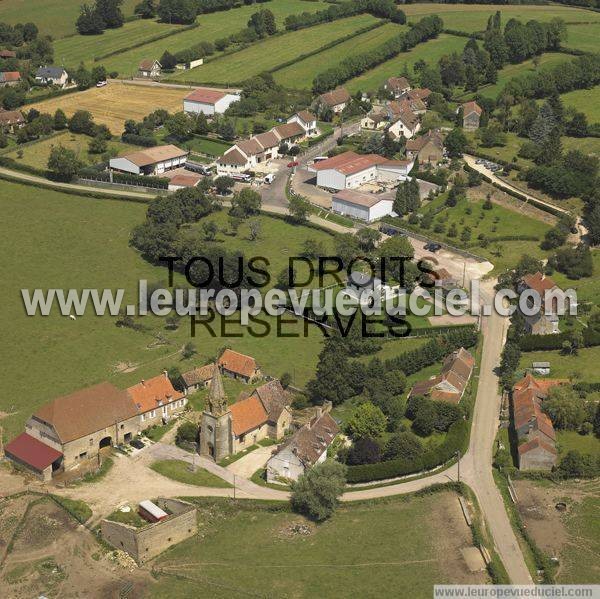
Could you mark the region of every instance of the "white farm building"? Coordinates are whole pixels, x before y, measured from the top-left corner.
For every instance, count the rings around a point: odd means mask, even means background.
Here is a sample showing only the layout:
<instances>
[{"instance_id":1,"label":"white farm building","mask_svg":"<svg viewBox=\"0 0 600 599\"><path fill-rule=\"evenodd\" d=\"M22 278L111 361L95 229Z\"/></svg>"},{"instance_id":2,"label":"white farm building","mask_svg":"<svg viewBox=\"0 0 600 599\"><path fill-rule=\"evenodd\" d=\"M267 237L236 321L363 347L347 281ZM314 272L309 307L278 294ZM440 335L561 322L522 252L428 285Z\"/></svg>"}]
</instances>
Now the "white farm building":
<instances>
[{"instance_id":1,"label":"white farm building","mask_svg":"<svg viewBox=\"0 0 600 599\"><path fill-rule=\"evenodd\" d=\"M318 173L316 184L321 187L337 190L355 188L372 181L381 182L387 182L402 181L406 179L415 161L401 160L391 160L376 154L362 155L349 151L314 164L308 170Z\"/></svg>"},{"instance_id":2,"label":"white farm building","mask_svg":"<svg viewBox=\"0 0 600 599\"><path fill-rule=\"evenodd\" d=\"M203 113L208 116L216 114L223 114L231 104L240 100L240 95L207 88L198 88L184 98L183 105L184 112L195 114Z\"/></svg>"},{"instance_id":3,"label":"white farm building","mask_svg":"<svg viewBox=\"0 0 600 599\"><path fill-rule=\"evenodd\" d=\"M393 205L393 199L385 198L375 194L362 193L347 189L345 189L335 193L332 197L332 211L336 213L364 221L371 222L392 213Z\"/></svg>"},{"instance_id":4,"label":"white farm building","mask_svg":"<svg viewBox=\"0 0 600 599\"><path fill-rule=\"evenodd\" d=\"M146 175L159 176L165 172L182 166L187 162L188 152L173 145L164 145L149 148L110 159L109 165L111 169L123 172L139 175Z\"/></svg>"}]
</instances>

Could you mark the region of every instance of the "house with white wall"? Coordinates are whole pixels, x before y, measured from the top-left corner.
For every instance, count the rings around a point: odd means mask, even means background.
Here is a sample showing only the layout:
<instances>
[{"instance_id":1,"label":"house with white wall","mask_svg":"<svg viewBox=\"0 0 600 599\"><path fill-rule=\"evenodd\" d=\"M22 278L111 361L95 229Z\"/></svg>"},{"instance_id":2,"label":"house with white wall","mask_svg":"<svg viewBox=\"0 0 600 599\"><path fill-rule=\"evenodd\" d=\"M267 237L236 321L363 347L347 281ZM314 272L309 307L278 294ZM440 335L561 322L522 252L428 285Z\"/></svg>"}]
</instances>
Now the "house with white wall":
<instances>
[{"instance_id":1,"label":"house with white wall","mask_svg":"<svg viewBox=\"0 0 600 599\"><path fill-rule=\"evenodd\" d=\"M141 151L125 154L119 157L110 159L109 164L110 168L117 171L140 175L144 175L159 176L169 170L183 166L186 163L189 151L180 149L172 144L147 148Z\"/></svg>"},{"instance_id":2,"label":"house with white wall","mask_svg":"<svg viewBox=\"0 0 600 599\"><path fill-rule=\"evenodd\" d=\"M219 90L204 88L197 88L183 99L183 109L186 114L196 114L203 113L208 116L216 114L223 114L231 104L240 100L240 95L235 93L230 93Z\"/></svg>"},{"instance_id":3,"label":"house with white wall","mask_svg":"<svg viewBox=\"0 0 600 599\"><path fill-rule=\"evenodd\" d=\"M343 189L333 194L332 199L332 211L339 214L370 223L392 213L393 209L393 200L390 198L384 198L377 194L363 193L348 189Z\"/></svg>"},{"instance_id":4,"label":"house with white wall","mask_svg":"<svg viewBox=\"0 0 600 599\"><path fill-rule=\"evenodd\" d=\"M410 111L401 111L387 129L395 138L402 136L407 139L409 139L416 135L421 128L421 123L418 115Z\"/></svg>"},{"instance_id":5,"label":"house with white wall","mask_svg":"<svg viewBox=\"0 0 600 599\"><path fill-rule=\"evenodd\" d=\"M318 136L320 132L317 125L317 118L314 114L307 110L303 110L295 113L287 119L287 124L295 123L299 124L304 129L306 137L311 137Z\"/></svg>"}]
</instances>

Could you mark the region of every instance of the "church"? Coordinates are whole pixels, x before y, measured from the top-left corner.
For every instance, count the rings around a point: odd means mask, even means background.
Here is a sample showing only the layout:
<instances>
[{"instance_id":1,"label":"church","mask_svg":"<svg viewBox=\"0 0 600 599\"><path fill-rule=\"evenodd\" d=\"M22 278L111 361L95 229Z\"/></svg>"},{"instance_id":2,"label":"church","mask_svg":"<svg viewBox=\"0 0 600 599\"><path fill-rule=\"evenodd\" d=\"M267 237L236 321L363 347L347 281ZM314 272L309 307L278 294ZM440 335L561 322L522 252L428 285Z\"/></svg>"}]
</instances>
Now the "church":
<instances>
[{"instance_id":1,"label":"church","mask_svg":"<svg viewBox=\"0 0 600 599\"><path fill-rule=\"evenodd\" d=\"M291 402L288 394L283 388L280 381L275 379L262 385L246 396L242 395L238 401L229 406L223 385L221 369L215 364L213 378L208 394L206 408L202 415L200 430L200 455L211 457L217 462L243 450L266 438L279 439L288 431L292 423Z\"/></svg>"}]
</instances>

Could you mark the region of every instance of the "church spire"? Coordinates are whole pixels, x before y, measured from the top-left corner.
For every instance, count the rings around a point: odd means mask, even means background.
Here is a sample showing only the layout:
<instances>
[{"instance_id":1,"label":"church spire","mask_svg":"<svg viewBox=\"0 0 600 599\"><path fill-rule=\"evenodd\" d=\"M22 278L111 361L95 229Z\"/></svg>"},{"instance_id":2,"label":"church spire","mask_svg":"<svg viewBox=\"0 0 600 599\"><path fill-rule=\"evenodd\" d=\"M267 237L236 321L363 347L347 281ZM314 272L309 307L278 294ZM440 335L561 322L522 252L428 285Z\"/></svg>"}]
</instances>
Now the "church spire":
<instances>
[{"instance_id":1,"label":"church spire","mask_svg":"<svg viewBox=\"0 0 600 599\"><path fill-rule=\"evenodd\" d=\"M208 398L208 409L211 414L218 416L227 412L227 397L224 390L221 373L218 365L215 361L212 381L209 389Z\"/></svg>"}]
</instances>

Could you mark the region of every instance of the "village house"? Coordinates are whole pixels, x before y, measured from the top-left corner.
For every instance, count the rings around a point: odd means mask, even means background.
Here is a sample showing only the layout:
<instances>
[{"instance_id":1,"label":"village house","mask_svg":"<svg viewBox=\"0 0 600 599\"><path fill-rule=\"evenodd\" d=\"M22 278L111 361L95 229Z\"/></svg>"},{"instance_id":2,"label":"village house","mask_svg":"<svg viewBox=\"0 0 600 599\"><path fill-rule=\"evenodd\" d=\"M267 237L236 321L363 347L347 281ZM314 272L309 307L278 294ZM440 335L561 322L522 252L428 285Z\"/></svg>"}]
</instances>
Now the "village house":
<instances>
[{"instance_id":1,"label":"village house","mask_svg":"<svg viewBox=\"0 0 600 599\"><path fill-rule=\"evenodd\" d=\"M318 136L320 133L317 123L317 118L314 114L307 110L303 110L294 114L287 119L287 124L296 123L300 125L305 132L306 137L311 137Z\"/></svg>"},{"instance_id":2,"label":"village house","mask_svg":"<svg viewBox=\"0 0 600 599\"><path fill-rule=\"evenodd\" d=\"M137 407L127 392L120 390L108 382L104 382L55 399L39 408L26 423L24 433L6 446L7 458L27 467L46 480L55 472L72 469L89 460L98 458L100 452L105 448L128 442L139 432L139 415ZM58 453L51 452L40 446L41 443Z\"/></svg>"},{"instance_id":3,"label":"village house","mask_svg":"<svg viewBox=\"0 0 600 599\"><path fill-rule=\"evenodd\" d=\"M470 101L462 105L463 115L462 113L463 127L466 130L471 131L475 130L479 128L480 120L482 114L482 110L480 106L474 101Z\"/></svg>"},{"instance_id":4,"label":"village house","mask_svg":"<svg viewBox=\"0 0 600 599\"><path fill-rule=\"evenodd\" d=\"M266 468L268 482L276 482L282 479L295 481L310 468L326 459L327 455L327 450L339 432L339 427L329 413L319 414L301 428L281 446L277 450L268 461Z\"/></svg>"},{"instance_id":5,"label":"village house","mask_svg":"<svg viewBox=\"0 0 600 599\"><path fill-rule=\"evenodd\" d=\"M406 154L408 158L413 160L418 159L421 165L425 164L438 165L444 158L444 148L442 135L439 131L431 130L425 134L412 139L407 140L406 145Z\"/></svg>"},{"instance_id":6,"label":"village house","mask_svg":"<svg viewBox=\"0 0 600 599\"><path fill-rule=\"evenodd\" d=\"M397 115L397 116L386 130L396 138L403 136L404 138L409 139L415 136L421 128L421 123L418 115L417 115L411 111L404 111Z\"/></svg>"},{"instance_id":7,"label":"village house","mask_svg":"<svg viewBox=\"0 0 600 599\"><path fill-rule=\"evenodd\" d=\"M344 293L362 303L369 303L365 298L369 298L374 295L381 294L383 290L383 281L371 273L364 273L360 271L352 271L347 279L346 286L344 289Z\"/></svg>"},{"instance_id":8,"label":"village house","mask_svg":"<svg viewBox=\"0 0 600 599\"><path fill-rule=\"evenodd\" d=\"M324 93L317 98L316 104L318 109L329 108L335 114L341 113L349 103L351 100L351 96L345 88L339 87L334 90Z\"/></svg>"},{"instance_id":9,"label":"village house","mask_svg":"<svg viewBox=\"0 0 600 599\"><path fill-rule=\"evenodd\" d=\"M187 402L184 393L176 390L169 379L166 370L162 374L127 388L126 392L133 402L139 415L140 430L144 430L152 426L164 424L183 411Z\"/></svg>"},{"instance_id":10,"label":"village house","mask_svg":"<svg viewBox=\"0 0 600 599\"><path fill-rule=\"evenodd\" d=\"M392 213L393 205L393 199L381 197L381 195L357 192L349 189L343 189L332 194L332 211L336 213L367 222L372 222L384 216Z\"/></svg>"},{"instance_id":11,"label":"village house","mask_svg":"<svg viewBox=\"0 0 600 599\"><path fill-rule=\"evenodd\" d=\"M6 49L2 49L1 51L0 49L0 59L12 59L16 58L16 52L11 50Z\"/></svg>"},{"instance_id":12,"label":"village house","mask_svg":"<svg viewBox=\"0 0 600 599\"><path fill-rule=\"evenodd\" d=\"M541 302L540 310L535 314L531 315L524 315L526 331L531 334L538 335L557 334L560 332L559 325L559 312L567 308L568 298L564 291L558 287L552 278L538 271L533 274L528 274L523 277L519 283L517 288L519 293L524 293L530 290L537 293ZM534 298L529 298L528 303L530 307L534 307Z\"/></svg>"},{"instance_id":13,"label":"village house","mask_svg":"<svg viewBox=\"0 0 600 599\"><path fill-rule=\"evenodd\" d=\"M386 182L390 183L405 180L413 166L413 161L403 160L391 160L375 154L360 155L352 151L348 151L325 160L312 164L307 170L317 173L317 185L328 189L339 190L358 187L371 181Z\"/></svg>"},{"instance_id":14,"label":"village house","mask_svg":"<svg viewBox=\"0 0 600 599\"><path fill-rule=\"evenodd\" d=\"M208 116L216 114L223 114L231 104L240 100L240 94L228 93L223 91L205 88L197 88L183 99L183 109L185 113L192 114L196 114L203 113Z\"/></svg>"},{"instance_id":15,"label":"village house","mask_svg":"<svg viewBox=\"0 0 600 599\"><path fill-rule=\"evenodd\" d=\"M550 470L557 462L556 434L550 418L542 411L542 403L551 388L564 382L559 380L539 380L528 373L523 379L515 384L512 391L513 423L519 442L518 450L519 466L520 470Z\"/></svg>"},{"instance_id":16,"label":"village house","mask_svg":"<svg viewBox=\"0 0 600 599\"><path fill-rule=\"evenodd\" d=\"M25 125L26 121L23 115L20 111L9 111L0 109L0 130L5 133L14 132Z\"/></svg>"},{"instance_id":17,"label":"village house","mask_svg":"<svg viewBox=\"0 0 600 599\"><path fill-rule=\"evenodd\" d=\"M138 175L155 176L159 176L166 171L183 166L186 163L189 152L181 149L171 144L146 148L142 150L131 153L125 154L119 157L110 159L109 164L110 168L119 171Z\"/></svg>"},{"instance_id":18,"label":"village house","mask_svg":"<svg viewBox=\"0 0 600 599\"><path fill-rule=\"evenodd\" d=\"M18 85L21 81L21 74L17 71L8 71L6 72L0 72L0 86L5 87L13 86Z\"/></svg>"},{"instance_id":19,"label":"village house","mask_svg":"<svg viewBox=\"0 0 600 599\"><path fill-rule=\"evenodd\" d=\"M416 88L410 90L403 95L402 98L406 98L411 101L419 100L426 104L429 97L432 93L430 89L426 88Z\"/></svg>"},{"instance_id":20,"label":"village house","mask_svg":"<svg viewBox=\"0 0 600 599\"><path fill-rule=\"evenodd\" d=\"M218 360L218 365L223 374L232 378L241 380L246 383L251 383L261 378L261 372L254 358L240 353L230 349L226 349L221 355Z\"/></svg>"},{"instance_id":21,"label":"village house","mask_svg":"<svg viewBox=\"0 0 600 599\"><path fill-rule=\"evenodd\" d=\"M169 176L173 171L168 171L167 177L169 178L168 191L177 191L181 189L196 187L202 179L202 177L195 173L188 171L184 173L176 172L173 176Z\"/></svg>"},{"instance_id":22,"label":"village house","mask_svg":"<svg viewBox=\"0 0 600 599\"><path fill-rule=\"evenodd\" d=\"M389 77L384 85L384 89L391 94L395 98L399 98L406 93L411 90L411 86L407 78L402 76L402 77Z\"/></svg>"},{"instance_id":23,"label":"village house","mask_svg":"<svg viewBox=\"0 0 600 599\"><path fill-rule=\"evenodd\" d=\"M390 119L393 120L398 117L398 115L404 112L412 112L418 115L421 115L426 113L427 108L424 102L419 99L411 99L404 97L396 102L396 100L387 102L385 106Z\"/></svg>"},{"instance_id":24,"label":"village house","mask_svg":"<svg viewBox=\"0 0 600 599\"><path fill-rule=\"evenodd\" d=\"M280 385L275 384L255 390L251 395L229 405L224 391L220 367L215 365L214 376L208 393L207 406L202 415L200 431L200 454L213 458L216 462L247 448L266 438L279 438L288 430L291 423L290 401Z\"/></svg>"},{"instance_id":25,"label":"village house","mask_svg":"<svg viewBox=\"0 0 600 599\"><path fill-rule=\"evenodd\" d=\"M435 272L425 275L425 279L430 283L440 288L444 291L449 291L458 287L458 282L456 278L450 274L448 270L444 268L438 268Z\"/></svg>"},{"instance_id":26,"label":"village house","mask_svg":"<svg viewBox=\"0 0 600 599\"><path fill-rule=\"evenodd\" d=\"M459 403L463 396L473 371L475 361L472 355L465 348L460 348L446 357L443 362L443 366L440 374L429 379L415 383L410 392L408 397L421 396L434 400L445 401L453 403Z\"/></svg>"},{"instance_id":27,"label":"village house","mask_svg":"<svg viewBox=\"0 0 600 599\"><path fill-rule=\"evenodd\" d=\"M152 59L144 59L139 63L138 70L138 77L145 78L155 79L160 77L162 72L162 66L158 60Z\"/></svg>"},{"instance_id":28,"label":"village house","mask_svg":"<svg viewBox=\"0 0 600 599\"><path fill-rule=\"evenodd\" d=\"M40 84L47 85L54 85L64 87L68 81L69 78L67 73L64 68L52 66L44 66L37 69L35 77L35 81Z\"/></svg>"},{"instance_id":29,"label":"village house","mask_svg":"<svg viewBox=\"0 0 600 599\"><path fill-rule=\"evenodd\" d=\"M360 126L362 130L367 130L372 131L383 130L388 124L389 118L386 112L378 111L373 111L366 115L361 119Z\"/></svg>"},{"instance_id":30,"label":"village house","mask_svg":"<svg viewBox=\"0 0 600 599\"><path fill-rule=\"evenodd\" d=\"M184 393L188 395L202 389L209 387L213 377L214 371L214 364L210 363L193 369L182 374L181 378L183 382L184 389Z\"/></svg>"},{"instance_id":31,"label":"village house","mask_svg":"<svg viewBox=\"0 0 600 599\"><path fill-rule=\"evenodd\" d=\"M307 137L307 131L298 120L289 123L285 123L274 127L271 131L277 135L281 143L285 143L290 147L301 141Z\"/></svg>"}]
</instances>

